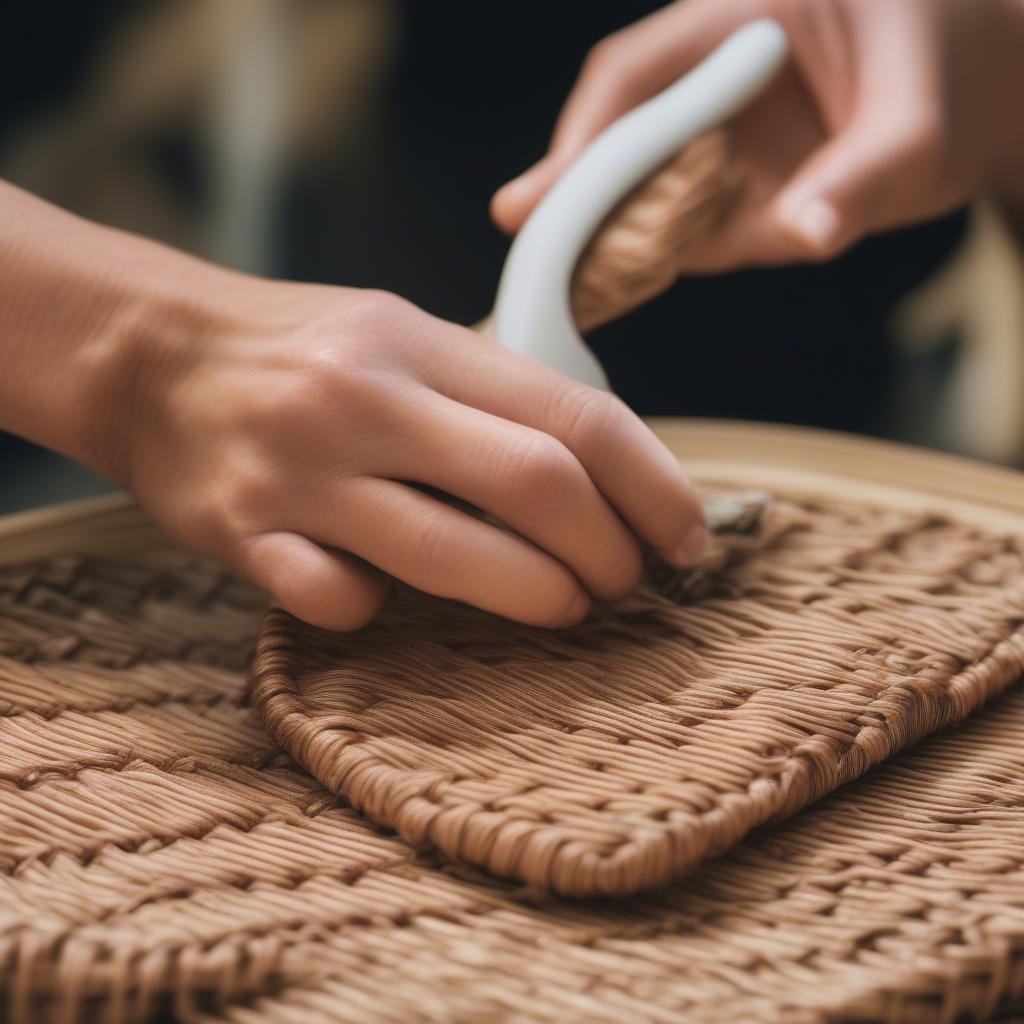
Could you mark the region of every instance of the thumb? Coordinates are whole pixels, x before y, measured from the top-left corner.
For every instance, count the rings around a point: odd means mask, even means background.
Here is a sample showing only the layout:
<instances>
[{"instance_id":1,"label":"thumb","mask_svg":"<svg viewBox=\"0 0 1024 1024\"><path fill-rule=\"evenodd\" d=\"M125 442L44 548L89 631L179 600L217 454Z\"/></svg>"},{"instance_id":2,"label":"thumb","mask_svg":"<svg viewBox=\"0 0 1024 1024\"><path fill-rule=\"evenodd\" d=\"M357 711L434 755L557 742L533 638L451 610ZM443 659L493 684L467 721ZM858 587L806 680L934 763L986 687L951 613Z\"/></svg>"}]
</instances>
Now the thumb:
<instances>
[{"instance_id":1,"label":"thumb","mask_svg":"<svg viewBox=\"0 0 1024 1024\"><path fill-rule=\"evenodd\" d=\"M490 211L493 220L505 233L512 234L518 231L532 210L566 168L573 158L573 152L563 149L551 151L521 174L498 189L491 200Z\"/></svg>"},{"instance_id":2,"label":"thumb","mask_svg":"<svg viewBox=\"0 0 1024 1024\"><path fill-rule=\"evenodd\" d=\"M683 71L693 66L736 26L762 13L766 0L742 0L726 5L717 0L689 0L681 4L670 4L598 43L586 57L580 74L559 117L549 154L499 190L492 199L491 214L498 226L509 232L517 231L535 205L581 150L609 124L675 81Z\"/></svg>"},{"instance_id":3,"label":"thumb","mask_svg":"<svg viewBox=\"0 0 1024 1024\"><path fill-rule=\"evenodd\" d=\"M867 234L913 216L908 192L921 177L922 146L911 142L912 135L854 126L817 151L774 200L774 219L783 236L785 249L795 249L796 258L825 259L833 257Z\"/></svg>"}]
</instances>

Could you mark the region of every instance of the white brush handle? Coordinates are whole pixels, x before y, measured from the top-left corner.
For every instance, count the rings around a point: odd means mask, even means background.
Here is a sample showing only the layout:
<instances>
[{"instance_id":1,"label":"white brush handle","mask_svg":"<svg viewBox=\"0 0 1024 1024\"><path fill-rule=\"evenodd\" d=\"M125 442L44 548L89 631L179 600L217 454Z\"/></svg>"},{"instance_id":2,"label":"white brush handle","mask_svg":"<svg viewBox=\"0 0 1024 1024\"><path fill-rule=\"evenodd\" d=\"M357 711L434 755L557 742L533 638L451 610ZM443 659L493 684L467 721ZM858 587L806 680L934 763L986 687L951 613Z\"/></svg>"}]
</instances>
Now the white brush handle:
<instances>
[{"instance_id":1,"label":"white brush handle","mask_svg":"<svg viewBox=\"0 0 1024 1024\"><path fill-rule=\"evenodd\" d=\"M667 89L613 123L588 146L539 203L514 240L504 267L495 308L494 330L499 343L545 363L585 383L607 390L607 379L600 364L581 339L572 318L569 295L570 282L581 253L606 216L623 197L688 143L731 117L765 86L784 61L788 49L785 33L776 22L764 18L741 27L702 62Z\"/></svg>"}]
</instances>

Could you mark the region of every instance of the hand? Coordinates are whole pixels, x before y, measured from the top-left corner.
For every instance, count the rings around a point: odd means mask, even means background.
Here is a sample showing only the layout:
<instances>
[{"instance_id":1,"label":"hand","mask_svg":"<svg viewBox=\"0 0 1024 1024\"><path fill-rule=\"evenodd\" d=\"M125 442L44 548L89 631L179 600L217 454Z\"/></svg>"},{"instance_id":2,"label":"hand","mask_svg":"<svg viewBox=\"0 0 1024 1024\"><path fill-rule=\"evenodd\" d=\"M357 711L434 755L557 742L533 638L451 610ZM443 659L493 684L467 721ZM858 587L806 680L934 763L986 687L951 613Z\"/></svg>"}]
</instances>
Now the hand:
<instances>
[{"instance_id":1,"label":"hand","mask_svg":"<svg viewBox=\"0 0 1024 1024\"><path fill-rule=\"evenodd\" d=\"M735 166L746 189L721 227L681 259L685 270L712 271L747 265L832 257L865 234L929 218L954 208L982 185L1024 193L1024 40L1023 0L681 0L602 41L593 48L559 119L548 155L494 196L493 217L506 231L514 232L564 168L609 123L670 84L743 23L765 15L780 21L789 36L793 60L767 91L735 119L732 132Z\"/></svg>"},{"instance_id":2,"label":"hand","mask_svg":"<svg viewBox=\"0 0 1024 1024\"><path fill-rule=\"evenodd\" d=\"M94 435L123 439L107 445L106 471L131 489L159 523L184 544L226 563L271 593L285 608L311 623L338 629L356 628L374 616L393 576L428 592L461 600L523 622L553 626L573 624L586 613L590 594L613 599L633 589L641 573L640 537L677 565L691 564L702 552L707 536L692 488L674 457L622 403L383 293L233 278L223 291L215 329L179 330L173 343L144 342L118 376L117 401L103 403L115 420ZM487 512L508 526L506 531L454 507L423 488L437 489Z\"/></svg>"}]
</instances>

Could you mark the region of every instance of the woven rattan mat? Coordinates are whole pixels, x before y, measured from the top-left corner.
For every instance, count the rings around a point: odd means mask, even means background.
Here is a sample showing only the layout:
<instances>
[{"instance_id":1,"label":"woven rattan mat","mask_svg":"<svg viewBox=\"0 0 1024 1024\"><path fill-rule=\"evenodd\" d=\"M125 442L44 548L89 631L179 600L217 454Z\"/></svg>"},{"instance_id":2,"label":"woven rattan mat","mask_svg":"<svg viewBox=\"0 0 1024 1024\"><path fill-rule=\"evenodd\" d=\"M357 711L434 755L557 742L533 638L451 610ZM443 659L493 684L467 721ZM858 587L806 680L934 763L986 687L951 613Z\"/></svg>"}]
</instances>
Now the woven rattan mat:
<instances>
[{"instance_id":1,"label":"woven rattan mat","mask_svg":"<svg viewBox=\"0 0 1024 1024\"><path fill-rule=\"evenodd\" d=\"M345 795L355 807L414 842L427 842L449 856L565 895L623 894L661 885L732 846L755 826L790 815L916 739L964 715L1019 677L1024 659L1024 563L1020 543L919 512L780 498L771 509L759 546L742 548L691 603L678 605L647 590L624 607L595 612L579 629L556 633L532 629L409 591L400 594L377 623L355 635L328 634L275 611L268 617L254 669L253 698L273 736L331 790Z\"/></svg>"},{"instance_id":2,"label":"woven rattan mat","mask_svg":"<svg viewBox=\"0 0 1024 1024\"><path fill-rule=\"evenodd\" d=\"M985 1020L1024 1001L1024 692L1017 687L955 732L931 739L797 817L749 840L689 878L657 893L612 902L553 899L455 866L372 826L275 749L242 701L244 663L260 616L260 601L249 589L181 554L158 553L133 566L68 558L0 571L0 937L0 1019L17 1024L170 1021L295 1024L338 1022L772 1022ZM959 576L995 574L1005 555L990 541L990 555Z\"/></svg>"}]
</instances>

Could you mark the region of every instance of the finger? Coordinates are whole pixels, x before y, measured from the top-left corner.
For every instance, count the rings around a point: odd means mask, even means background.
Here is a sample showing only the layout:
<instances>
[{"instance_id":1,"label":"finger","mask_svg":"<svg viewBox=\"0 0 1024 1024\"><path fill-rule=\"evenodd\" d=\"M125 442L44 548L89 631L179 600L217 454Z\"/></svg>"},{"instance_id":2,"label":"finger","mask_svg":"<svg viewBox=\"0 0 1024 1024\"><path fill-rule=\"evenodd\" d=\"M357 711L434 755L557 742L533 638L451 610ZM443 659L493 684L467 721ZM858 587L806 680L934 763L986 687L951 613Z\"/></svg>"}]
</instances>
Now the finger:
<instances>
[{"instance_id":1,"label":"finger","mask_svg":"<svg viewBox=\"0 0 1024 1024\"><path fill-rule=\"evenodd\" d=\"M454 401L553 436L573 453L603 496L638 535L657 548L665 559L678 566L692 565L704 552L708 540L700 506L692 486L675 457L633 412L615 397L580 384L535 361L493 345L461 345L449 325L438 324L447 330L437 332L437 346L459 346L449 357L435 361L446 370L428 383Z\"/></svg>"},{"instance_id":2,"label":"finger","mask_svg":"<svg viewBox=\"0 0 1024 1024\"><path fill-rule=\"evenodd\" d=\"M492 219L505 231L516 231L542 196L585 146L613 121L668 86L700 60L733 29L759 15L765 6L764 0L741 0L726 5L717 0L693 0L668 6L600 42L591 50L557 121L548 154L521 175L503 186L491 200Z\"/></svg>"},{"instance_id":3,"label":"finger","mask_svg":"<svg viewBox=\"0 0 1024 1024\"><path fill-rule=\"evenodd\" d=\"M828 139L820 114L795 66L788 65L761 94L731 121L729 130L732 154L730 172L742 186L715 228L681 253L677 265L682 273L709 273L753 265L770 265L806 259L806 248L787 231L782 231L773 210L776 197L815 151Z\"/></svg>"},{"instance_id":4,"label":"finger","mask_svg":"<svg viewBox=\"0 0 1024 1024\"><path fill-rule=\"evenodd\" d=\"M935 49L925 28L918 23L917 5L879 4L863 30L870 37L860 41L863 65L859 70L860 83L854 109L844 128L805 162L782 191L774 205L778 223L803 244L809 256L831 257L865 234L906 221L908 209L923 217L941 210L922 208L922 195L935 195L936 168L941 154L942 90Z\"/></svg>"},{"instance_id":5,"label":"finger","mask_svg":"<svg viewBox=\"0 0 1024 1024\"><path fill-rule=\"evenodd\" d=\"M362 477L344 481L335 499L304 510L303 532L356 554L391 575L419 589L443 597L459 600L517 621L543 626L568 626L584 617L590 602L573 574L564 566L523 539L474 518L417 489L393 481Z\"/></svg>"},{"instance_id":6,"label":"finger","mask_svg":"<svg viewBox=\"0 0 1024 1024\"><path fill-rule=\"evenodd\" d=\"M679 262L680 273L694 276L723 273L751 266L770 266L803 261L814 258L809 252L806 243L794 237L789 229L781 230L773 208L751 204L734 212L717 227L714 232L684 253Z\"/></svg>"},{"instance_id":7,"label":"finger","mask_svg":"<svg viewBox=\"0 0 1024 1024\"><path fill-rule=\"evenodd\" d=\"M780 227L799 243L805 257L823 259L832 257L865 235L902 221L912 200L904 185L925 181L931 159L931 140L917 125L903 132L859 122L817 152L778 197L774 205L774 214Z\"/></svg>"},{"instance_id":8,"label":"finger","mask_svg":"<svg viewBox=\"0 0 1024 1024\"><path fill-rule=\"evenodd\" d=\"M271 594L276 602L292 614L306 622L326 629L351 630L362 627L373 618L387 597L390 582L380 572L356 559L339 552L328 551L302 536L288 532L273 532L247 538L231 561L236 569L258 586Z\"/></svg>"},{"instance_id":9,"label":"finger","mask_svg":"<svg viewBox=\"0 0 1024 1024\"><path fill-rule=\"evenodd\" d=\"M501 230L511 235L516 233L537 204L576 156L577 152L567 148L556 152L550 152L518 176L505 184L494 193L490 203L490 214L493 221Z\"/></svg>"},{"instance_id":10,"label":"finger","mask_svg":"<svg viewBox=\"0 0 1024 1024\"><path fill-rule=\"evenodd\" d=\"M637 585L642 571L642 556L635 538L610 506L573 453L551 435L471 408L435 394L409 404L408 413L415 423L414 439L406 448L407 463L401 474L403 478L433 485L488 512L569 567L590 592L608 600L622 597Z\"/></svg>"}]
</instances>

